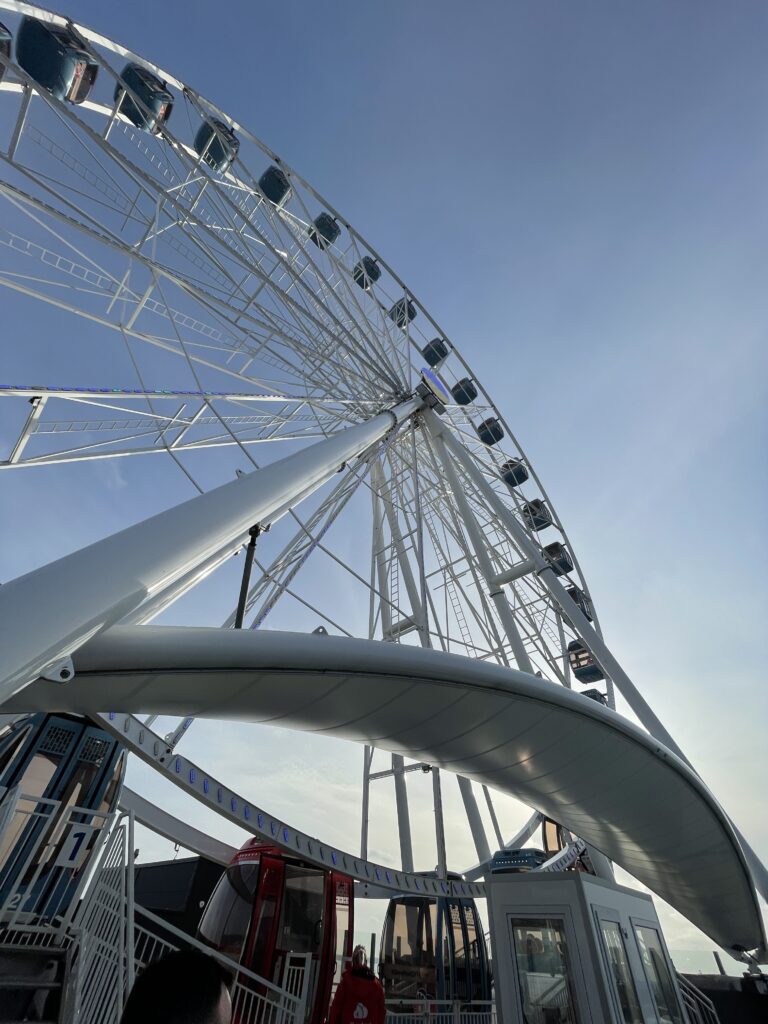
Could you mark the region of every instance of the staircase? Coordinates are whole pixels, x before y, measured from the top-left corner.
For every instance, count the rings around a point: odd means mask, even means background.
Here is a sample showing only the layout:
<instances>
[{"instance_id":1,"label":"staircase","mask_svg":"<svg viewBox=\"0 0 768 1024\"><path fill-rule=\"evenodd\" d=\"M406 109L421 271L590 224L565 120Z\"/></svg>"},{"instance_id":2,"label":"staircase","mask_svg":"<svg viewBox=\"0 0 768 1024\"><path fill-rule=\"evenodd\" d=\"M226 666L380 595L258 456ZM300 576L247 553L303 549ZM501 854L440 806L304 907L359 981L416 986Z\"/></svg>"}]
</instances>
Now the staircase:
<instances>
[{"instance_id":1,"label":"staircase","mask_svg":"<svg viewBox=\"0 0 768 1024\"><path fill-rule=\"evenodd\" d=\"M697 986L681 974L677 972L677 979L690 1024L721 1024L713 1003Z\"/></svg>"},{"instance_id":2,"label":"staircase","mask_svg":"<svg viewBox=\"0 0 768 1024\"><path fill-rule=\"evenodd\" d=\"M0 944L0 1024L19 1024L23 1022L43 1022L47 1024L61 1024L68 1019L67 995L70 970L70 949L59 946L38 946L7 944Z\"/></svg>"}]
</instances>

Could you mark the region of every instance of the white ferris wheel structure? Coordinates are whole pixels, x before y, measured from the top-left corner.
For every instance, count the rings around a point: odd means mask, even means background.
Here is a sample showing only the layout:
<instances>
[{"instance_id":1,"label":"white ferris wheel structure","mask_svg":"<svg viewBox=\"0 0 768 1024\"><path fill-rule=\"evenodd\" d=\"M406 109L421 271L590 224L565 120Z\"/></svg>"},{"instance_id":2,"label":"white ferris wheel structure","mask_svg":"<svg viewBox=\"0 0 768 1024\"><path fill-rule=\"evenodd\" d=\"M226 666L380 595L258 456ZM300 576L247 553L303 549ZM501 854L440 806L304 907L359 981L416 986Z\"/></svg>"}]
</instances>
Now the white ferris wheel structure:
<instances>
[{"instance_id":1,"label":"white ferris wheel structure","mask_svg":"<svg viewBox=\"0 0 768 1024\"><path fill-rule=\"evenodd\" d=\"M75 32L98 63L98 76L80 103L60 99L0 49L0 283L5 302L24 316L44 307L44 323L60 325L51 343L85 354L95 344L111 347L132 375L120 383L77 379L86 358L73 358L73 379L51 381L39 362L24 380L0 380L0 397L18 431L0 461L1 473L45 474L45 467L158 457L184 476L198 496L0 588L7 634L0 697L10 711L21 707L29 682L41 681L40 700L79 701L160 773L239 826L323 862L332 857L355 879L395 890L454 884L475 895L494 848L527 842L546 815L563 823L600 866L599 848L621 864L622 835L601 848L577 809L590 786L525 788L522 756L516 783L506 780L507 762L463 774L452 751L429 733L429 723L465 714L467 735L500 713L495 707L475 712L467 687L514 685L520 705L545 701L628 737L633 728L615 711L619 693L645 731L649 752L660 744L694 778L682 752L606 645L577 554L556 509L506 419L450 338L388 262L304 177L242 125L174 75L86 27L31 5L0 0L0 14L10 22L25 14ZM345 851L308 834L216 776L216 765L198 765L184 755L184 737L197 715L227 717L232 716L349 736L363 743L362 804L350 812L350 840ZM151 622L240 552L242 584L210 645L203 634L189 642L197 664L260 669L259 711L241 702L235 681L203 696L179 676L154 702L148 684L110 691L111 704L94 707L92 685L101 675L178 669L179 642ZM418 770L432 775L438 872L428 883L415 873L407 781ZM368 826L383 777L392 781L397 807L399 863L379 864L369 857ZM454 769L478 867L452 863L443 820L441 788ZM315 698L289 682L314 661L337 686L379 695L374 728L364 694L343 724L330 690ZM493 804L493 779L532 806L529 821L515 836L506 833ZM172 99L156 120L126 68L135 64L160 81ZM567 748L570 728L550 708L531 747ZM283 606L318 626L302 637L269 628ZM673 903L672 886L639 856L627 866ZM176 712L180 726L166 738L152 731L156 715ZM238 475L210 472L224 451L237 454ZM766 894L765 869L745 846L754 884ZM466 687L451 676L453 657L467 660ZM409 736L401 736L404 692L412 699ZM611 782L594 774L609 817ZM423 681L443 680L442 697L420 691ZM384 771L373 770L376 748L392 755ZM313 570L327 574L327 593L320 595ZM386 704L398 709L398 723L387 719Z\"/></svg>"}]
</instances>

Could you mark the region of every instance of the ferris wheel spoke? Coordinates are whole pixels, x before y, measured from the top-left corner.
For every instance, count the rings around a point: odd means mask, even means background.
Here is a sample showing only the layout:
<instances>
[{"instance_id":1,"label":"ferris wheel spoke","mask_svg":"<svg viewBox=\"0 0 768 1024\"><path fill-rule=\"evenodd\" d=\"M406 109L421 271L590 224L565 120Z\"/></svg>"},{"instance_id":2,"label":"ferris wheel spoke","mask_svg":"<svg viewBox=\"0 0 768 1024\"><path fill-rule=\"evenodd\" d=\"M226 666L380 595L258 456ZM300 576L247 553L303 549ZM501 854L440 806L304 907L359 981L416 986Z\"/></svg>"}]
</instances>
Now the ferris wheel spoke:
<instances>
[{"instance_id":1,"label":"ferris wheel spoke","mask_svg":"<svg viewBox=\"0 0 768 1024\"><path fill-rule=\"evenodd\" d=\"M93 261L89 259L90 269L82 264L79 276L95 283L99 283L101 287L92 294L103 296L112 305L116 299L131 299L136 307L127 324L132 328L139 313L144 310L164 315L176 331L178 340L179 323L193 330L205 331L205 325L175 310L165 302L161 303L151 297L152 288L147 288L142 296L129 292L123 281L118 279ZM213 296L204 296L187 282L173 278L165 271L163 276L189 296L203 305L219 317L221 321L226 322L226 314ZM54 263L57 269L61 266L70 274L77 270L76 265L72 265L68 257L59 257L40 246L12 235L13 249L23 248L27 252L40 250L40 256ZM262 343L296 378L300 379L306 372L301 363L287 358L282 351ZM101 319L69 302L64 305L72 312L95 319ZM295 337L285 335L284 340L288 343L290 352L300 347ZM132 258L140 262L153 274L158 272L135 254L129 254ZM60 300L51 300L46 294L30 289L35 296L60 304ZM279 326L273 321L269 326L274 336L278 334ZM166 348L169 342L156 338L156 343ZM349 367L340 365L339 370L349 374ZM132 335L137 337L146 336L137 331L131 330ZM74 249L76 255L84 257L80 250ZM12 286L13 282L6 279L2 282ZM32 217L38 224L42 224L40 218ZM56 238L63 241L58 233L52 232ZM207 336L212 337L212 331L208 328ZM107 321L113 327L121 326ZM332 360L326 357L326 361L332 365ZM360 376L361 385L366 379ZM253 357L260 354L257 349ZM235 374L241 378L243 374Z\"/></svg>"},{"instance_id":2,"label":"ferris wheel spoke","mask_svg":"<svg viewBox=\"0 0 768 1024\"><path fill-rule=\"evenodd\" d=\"M543 658L548 668L559 674L559 667L554 663L551 651L540 635L540 630L532 618L529 611L525 609L525 617L523 621L516 617L516 624L522 638L524 649L529 650L532 657L536 653ZM476 595L475 600L479 600L482 606L486 611L486 616L492 621L485 596L485 589L476 578L474 582ZM450 566L455 578L449 585L452 590L461 585L461 574L456 573L455 566ZM469 503L473 495L472 486L464 486L469 483L465 480L462 489L462 493L466 492L466 498ZM489 543L489 551L501 549L501 538L497 538L496 543ZM466 552L464 560L467 565L471 565L472 561L471 552L465 548ZM454 526L454 534L458 536L460 531ZM499 641L499 645L502 651L504 645ZM481 534L486 535L485 525ZM473 506L473 511L477 512L477 506ZM435 467L435 472L439 474L439 470ZM513 613L517 605L513 604ZM452 603L457 604L452 597ZM474 606L469 602L469 608Z\"/></svg>"},{"instance_id":3,"label":"ferris wheel spoke","mask_svg":"<svg viewBox=\"0 0 768 1024\"><path fill-rule=\"evenodd\" d=\"M554 673L560 682L565 683L566 679L557 659L563 655L561 645L554 631L555 625L549 626L547 620L548 615L556 616L556 612L545 590L537 581L535 589L535 600L540 604L542 611L539 621L535 621L530 600L520 599L518 591L521 581L516 580L508 585L515 596L512 607L518 609L528 623L517 621L517 626L523 628L524 648L532 647L544 660L548 670ZM479 537L488 539L487 552L496 557L500 551L506 551L506 560L509 565L514 561L510 546L510 537L500 526L490 509L482 503L477 503L471 508L480 525ZM460 501L469 503L474 492L471 481L462 473L459 489ZM498 577L505 567L497 562L496 566L488 565L492 580ZM550 643L543 638L543 632L548 630ZM519 558L521 553L516 546L514 555ZM552 641L556 646L557 654L553 654ZM527 586L534 586L530 578Z\"/></svg>"},{"instance_id":4,"label":"ferris wheel spoke","mask_svg":"<svg viewBox=\"0 0 768 1024\"><path fill-rule=\"evenodd\" d=\"M249 219L248 224L257 234L258 241L269 249L276 260L276 265L293 280L290 286L277 289L276 293L283 303L293 287L300 293L303 307L314 320L318 312L322 312L330 321L329 326L338 343L344 338L347 352L354 355L355 347L355 336L342 322L329 306L327 302L322 302L302 278L303 271L296 271L289 260L273 246L270 240L262 234L258 224ZM308 254L306 243L302 251L307 262L315 271L315 278L324 293L328 293L328 284L325 278L318 270L317 264ZM261 274L263 282L266 287L276 290L270 275ZM353 315L349 307L344 307L344 313L350 317L356 328L360 329L360 324ZM378 368L386 377L389 372L387 364L381 364ZM360 355L370 359L370 351L366 352L360 344ZM336 290L330 289L335 302L341 304Z\"/></svg>"},{"instance_id":5,"label":"ferris wheel spoke","mask_svg":"<svg viewBox=\"0 0 768 1024\"><path fill-rule=\"evenodd\" d=\"M286 298L284 291L280 293L282 302L285 304ZM226 268L221 265L220 264L219 269L226 273ZM238 283L233 280L232 283L232 287L236 287ZM294 306L291 311L296 316L296 307ZM59 200L66 203L61 196L58 196ZM370 351L366 354L369 361L370 359ZM303 327L303 321L299 317L299 322ZM316 330L319 325L315 319L315 325ZM209 248L208 253L209 259L211 255L210 249ZM78 213L83 214L82 210L78 209ZM250 271L253 268L246 268Z\"/></svg>"},{"instance_id":6,"label":"ferris wheel spoke","mask_svg":"<svg viewBox=\"0 0 768 1024\"><path fill-rule=\"evenodd\" d=\"M308 519L303 520L294 512L292 517L300 524L298 530L269 566L263 568L261 577L248 591L244 610L246 614L256 610L250 628L256 629L261 627L281 596L295 579L314 551L320 549L323 538L356 492L368 471L367 460L363 465L348 473L333 489ZM225 628L233 627L236 615L233 611L221 625Z\"/></svg>"},{"instance_id":7,"label":"ferris wheel spoke","mask_svg":"<svg viewBox=\"0 0 768 1024\"><path fill-rule=\"evenodd\" d=\"M453 539L460 547L468 572L472 577L476 592L474 602L470 597L459 576L451 570L445 575L446 586L452 587L453 593L460 594L462 599L452 600L455 614L462 603L471 609L471 613L487 645L484 649L474 640L465 649L472 652L475 656L484 657L499 651L505 660L503 652L504 646L482 590L479 585L469 554L469 550L465 545L463 533L451 509L447 514L453 521ZM399 453L408 471L402 477L414 488L412 498L406 503L401 490L400 505L403 512L407 517L409 508L416 508L416 481L422 479L426 485L428 478L416 464L412 449L404 454L401 446ZM425 522L432 524L432 542L436 552L442 552L434 530L434 522L429 514L430 504L425 500L421 509ZM413 519L408 519L408 536L416 536L418 532L418 522ZM457 613L456 620L461 630L461 619ZM425 588L427 586L426 573L422 573ZM478 600L481 607L475 607ZM445 562L452 561L446 558Z\"/></svg>"},{"instance_id":8,"label":"ferris wheel spoke","mask_svg":"<svg viewBox=\"0 0 768 1024\"><path fill-rule=\"evenodd\" d=\"M118 331L139 387L114 393L34 387L46 370L20 349L18 365L29 367L25 388L0 388L0 396L17 398L4 420L18 427L2 469L161 454L174 461L199 491L192 468L205 466L205 482L231 473L231 460L213 457L223 447L254 466L295 447L309 453L314 443L399 405L417 387L425 363L452 394L441 421L455 446L442 453L422 412L381 439L311 499L300 478L287 501L254 527L274 529L259 545L254 584L244 586L251 628L259 628L275 609L302 622L309 614L346 637L365 631L363 601L328 607L307 564L333 575L368 602L368 636L392 643L432 647L484 661L521 666L569 686L568 643L581 632L592 637L551 578L548 544L530 524L526 506L538 498L551 512L551 534L567 542L564 528L527 457L496 407L446 333L384 259L309 183L243 127L183 83L168 76L176 117L155 133L125 116L122 60L154 65L78 25L101 66L98 86L82 105L59 103L9 60L0 95L3 106L0 197L7 220L0 229L0 281L7 297L46 302L50 310L79 316L108 347ZM217 571L242 543L243 534L210 550L157 589L122 621L146 623ZM406 772L419 769L396 754L387 777L395 777L401 862L411 864ZM490 853L476 790L465 779L457 784L480 860ZM207 134L234 139L232 161L211 159L196 139L213 117L221 124ZM432 772L439 874L447 875L440 772ZM358 536L366 490L370 493L371 551L341 535ZM324 245L317 232L324 212L342 229ZM480 430L491 419L503 434L493 446L482 443ZM576 557L563 582L587 591ZM82 330L51 340L76 355ZM482 788L498 845L503 835L489 791ZM287 192L277 197L267 184L276 167L285 177ZM20 13L13 0L0 0L0 8ZM186 718L172 734L172 745L182 733Z\"/></svg>"},{"instance_id":9,"label":"ferris wheel spoke","mask_svg":"<svg viewBox=\"0 0 768 1024\"><path fill-rule=\"evenodd\" d=\"M497 631L493 617L489 615L483 590L480 585L472 561L469 547L466 543L462 529L454 509L450 504L440 503L445 548L441 545L429 512L430 502L427 496L424 503L425 518L432 540L433 546L441 558L447 588L450 593L454 614L460 629L462 624L462 615L456 594L461 593L464 602L469 609L488 646L487 652L500 651L505 661L503 653L504 646ZM456 559L447 556L448 540L449 534L453 543L459 547L460 557L473 581L476 597L480 604L480 609L467 596L460 576L455 573ZM410 453L403 453L402 448L398 453L410 467L411 471L415 471L415 466L410 457ZM439 475L435 480L435 490L445 490L439 486ZM479 648L474 640L472 646L476 653Z\"/></svg>"},{"instance_id":10,"label":"ferris wheel spoke","mask_svg":"<svg viewBox=\"0 0 768 1024\"><path fill-rule=\"evenodd\" d=\"M225 280L229 279L231 289L238 291L240 286L226 265L214 255L216 241L220 242L207 226L203 224L191 214L185 214L182 207L179 220L176 224L193 245L201 245L197 235L201 232L206 240L215 244L205 246L206 256L223 276ZM277 291L280 305L288 310L296 320L299 327L305 331L310 324L315 332L323 330L324 324L316 315L316 309L311 309L291 298L284 289ZM242 271L262 276L268 284L270 280L261 272L256 264L246 261L244 253L232 252L231 247L223 246L227 256L232 258L233 263L240 266ZM354 347L349 345L348 340L338 335L346 334L341 324L336 318L332 318L337 331L336 344L350 355L355 356ZM84 211L74 206L71 202L47 186L42 185L43 189L54 196L66 207L76 209L78 214L88 216ZM95 218L89 217L92 229L98 222ZM115 244L121 244L119 239L112 235L110 240ZM166 197L166 202L172 205L177 201ZM190 235L193 225L195 230L195 236ZM27 169L23 169L27 175L32 175ZM388 370L381 368L386 377ZM103 224L98 227L103 231Z\"/></svg>"},{"instance_id":11,"label":"ferris wheel spoke","mask_svg":"<svg viewBox=\"0 0 768 1024\"><path fill-rule=\"evenodd\" d=\"M413 617L424 624L424 631L420 636L422 646L431 646L430 635L424 614L420 609L427 607L423 554L423 539L421 517L417 517L415 528L410 528L407 535L412 539L420 572L421 594L417 594L408 559L402 543L402 537L395 513L395 509L408 521L419 506L419 469L415 441L414 425L412 422L409 439L402 438L401 446L410 443L411 465L412 472L404 477L390 461L391 469L390 480L391 492L383 496L384 509L396 549L396 555L403 566ZM458 784L470 831L480 858L486 861L490 858L490 851L470 780L458 776ZM402 757L397 764L393 761L393 772L395 776L402 863L404 868L411 858L410 828ZM404 478L409 479L412 489L412 498L406 493ZM380 473L374 483L380 486L383 482ZM439 845L442 826L438 823L437 830Z\"/></svg>"},{"instance_id":12,"label":"ferris wheel spoke","mask_svg":"<svg viewBox=\"0 0 768 1024\"><path fill-rule=\"evenodd\" d=\"M353 323L359 335L363 353L366 345L375 344L378 353L384 364L390 367L390 372L402 372L402 365L392 365L391 354L397 352L391 345L389 356L382 345L382 332L371 330L371 323L364 310L360 297L364 292L357 284L353 284L353 270L345 265L337 256L333 245L326 246L323 256L334 266L336 286L320 271L317 261L309 251L305 240L301 250L314 272L315 279L326 294L330 293L335 301L341 305L345 313ZM300 226L304 239L308 238L307 229L311 221L311 215L302 198L298 193L298 199L307 220ZM346 295L346 303L339 295L341 289ZM381 318L381 327L385 330L383 318Z\"/></svg>"}]
</instances>

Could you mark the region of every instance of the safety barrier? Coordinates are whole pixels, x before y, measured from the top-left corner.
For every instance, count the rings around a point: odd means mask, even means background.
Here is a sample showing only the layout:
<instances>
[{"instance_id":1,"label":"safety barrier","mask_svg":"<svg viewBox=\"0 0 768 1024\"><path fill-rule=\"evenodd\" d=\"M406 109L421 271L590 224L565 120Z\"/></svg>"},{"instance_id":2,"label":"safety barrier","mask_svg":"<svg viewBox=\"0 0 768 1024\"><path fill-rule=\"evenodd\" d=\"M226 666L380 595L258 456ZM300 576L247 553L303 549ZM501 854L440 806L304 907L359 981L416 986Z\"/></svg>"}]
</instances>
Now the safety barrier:
<instances>
[{"instance_id":1,"label":"safety barrier","mask_svg":"<svg viewBox=\"0 0 768 1024\"><path fill-rule=\"evenodd\" d=\"M691 982L681 974L677 973L677 979L690 1024L719 1024L719 1019L713 1002Z\"/></svg>"},{"instance_id":2,"label":"safety barrier","mask_svg":"<svg viewBox=\"0 0 768 1024\"><path fill-rule=\"evenodd\" d=\"M69 927L89 877L92 856L96 855L113 819L111 815L75 805L62 809L61 802L20 793L17 787L4 793L0 809L0 940L23 945L60 945Z\"/></svg>"},{"instance_id":3,"label":"safety barrier","mask_svg":"<svg viewBox=\"0 0 768 1024\"><path fill-rule=\"evenodd\" d=\"M417 1001L413 1000L388 1000L386 1005L387 1015L387 1024L496 1024L496 1009L494 1001L477 1001L470 1003L430 999Z\"/></svg>"},{"instance_id":4,"label":"safety barrier","mask_svg":"<svg viewBox=\"0 0 768 1024\"><path fill-rule=\"evenodd\" d=\"M180 948L197 949L218 960L233 980L231 991L234 1021L245 1024L303 1024L310 976L311 955L291 955L286 973L287 987L280 987L239 965L227 957L209 948L145 909L136 907L134 962L137 976L152 961Z\"/></svg>"},{"instance_id":5,"label":"safety barrier","mask_svg":"<svg viewBox=\"0 0 768 1024\"><path fill-rule=\"evenodd\" d=\"M72 1018L78 1024L117 1024L134 979L148 964L171 951L182 948L195 948L218 960L234 981L231 990L234 1015L239 1024L304 1024L312 974L312 955L293 955L287 959L282 988L248 970L146 910L133 904L134 844L132 815L117 818L75 806L62 811L60 802L29 796L12 791L2 794L0 814L0 942L7 945L52 948L65 951L71 975L66 981Z\"/></svg>"}]
</instances>

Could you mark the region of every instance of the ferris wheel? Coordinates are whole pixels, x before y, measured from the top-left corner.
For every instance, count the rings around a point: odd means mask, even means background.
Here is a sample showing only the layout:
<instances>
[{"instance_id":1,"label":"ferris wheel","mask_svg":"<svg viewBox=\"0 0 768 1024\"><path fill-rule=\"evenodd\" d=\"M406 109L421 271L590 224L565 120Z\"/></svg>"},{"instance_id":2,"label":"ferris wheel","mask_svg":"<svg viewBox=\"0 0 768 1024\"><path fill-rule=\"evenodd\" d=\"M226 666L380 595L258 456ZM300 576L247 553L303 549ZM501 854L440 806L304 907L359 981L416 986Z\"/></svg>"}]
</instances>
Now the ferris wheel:
<instances>
[{"instance_id":1,"label":"ferris wheel","mask_svg":"<svg viewBox=\"0 0 768 1024\"><path fill-rule=\"evenodd\" d=\"M46 467L161 456L202 493L233 478L232 452L240 474L344 437L361 425L381 424L336 465L308 473L269 513L227 537L113 620L147 624L245 548L242 579L222 626L256 630L287 622L344 636L451 653L520 670L615 709L615 685L650 732L677 749L603 642L590 592L563 522L511 428L454 343L380 253L294 169L246 128L173 75L90 29L28 4L0 0L0 132L2 219L0 230L0 285L19 319L38 309L54 344L79 352L72 379L48 381L45 365L30 363L28 379L0 382L3 422L17 428L0 470L40 472ZM437 859L443 876L448 866L439 769L393 754L389 768L375 773L371 745L365 747L360 856L366 859L371 780L385 776L395 782L401 870L414 871L406 781L409 771L432 771ZM489 841L480 816L478 786L460 777L461 798L480 864L507 841L487 787L481 792L496 834ZM88 354L108 348L124 376L95 385L86 369ZM526 842L542 818L536 810L514 841ZM174 751L191 724L185 716L167 742ZM320 563L323 582L309 568Z\"/></svg>"}]
</instances>

